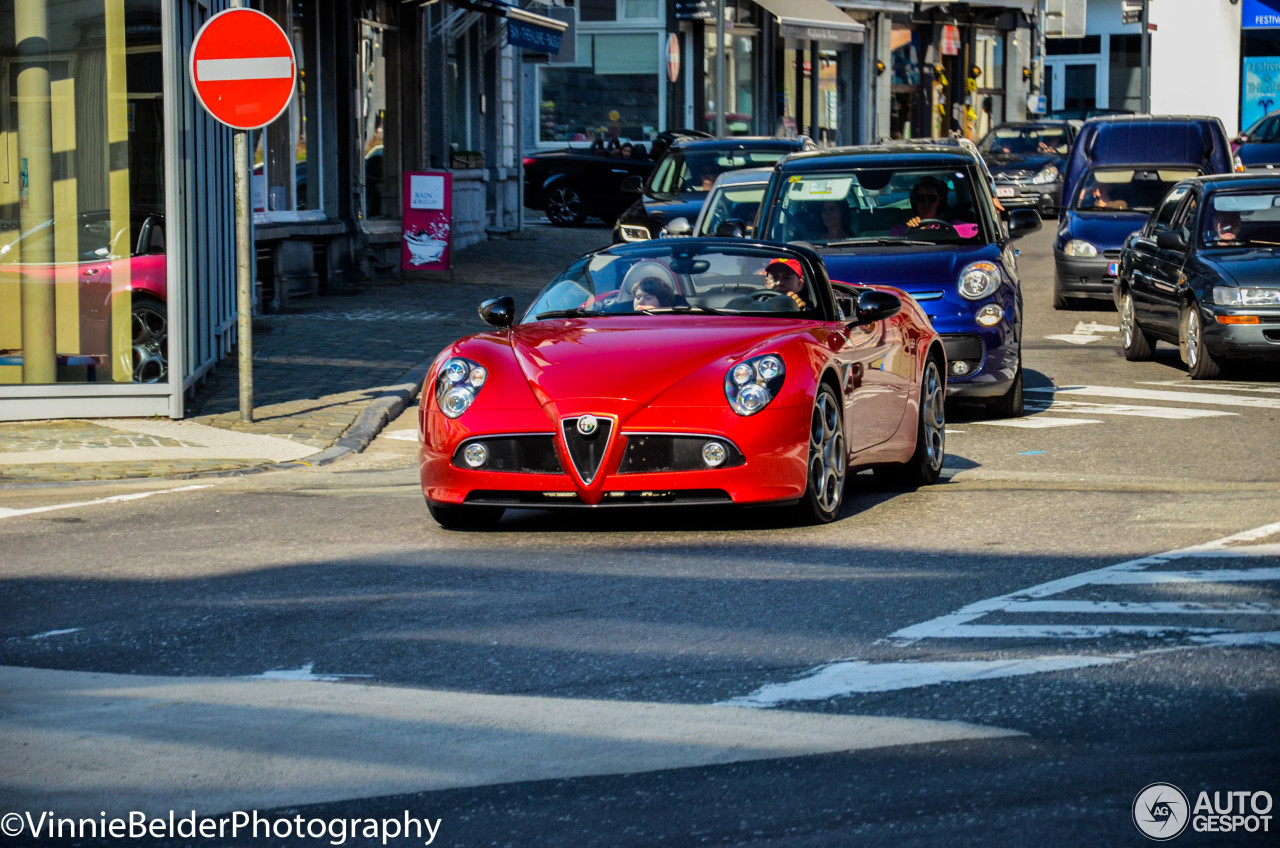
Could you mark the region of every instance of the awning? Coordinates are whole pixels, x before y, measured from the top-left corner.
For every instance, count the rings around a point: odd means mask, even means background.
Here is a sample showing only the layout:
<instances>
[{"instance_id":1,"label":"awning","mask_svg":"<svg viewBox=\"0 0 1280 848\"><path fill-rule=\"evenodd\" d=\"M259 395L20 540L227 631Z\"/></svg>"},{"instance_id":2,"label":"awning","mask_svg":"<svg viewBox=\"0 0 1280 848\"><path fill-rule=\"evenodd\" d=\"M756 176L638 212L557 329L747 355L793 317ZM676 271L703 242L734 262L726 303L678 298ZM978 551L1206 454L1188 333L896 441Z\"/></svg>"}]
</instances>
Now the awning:
<instances>
[{"instance_id":1,"label":"awning","mask_svg":"<svg viewBox=\"0 0 1280 848\"><path fill-rule=\"evenodd\" d=\"M772 13L778 20L780 34L785 38L791 38L803 41L819 41L860 44L864 41L866 27L842 12L826 0L754 0L757 4Z\"/></svg>"},{"instance_id":2,"label":"awning","mask_svg":"<svg viewBox=\"0 0 1280 848\"><path fill-rule=\"evenodd\" d=\"M1002 8L1024 12L1029 15L1033 13L1036 5L1036 0L917 0L923 11L932 6L961 6Z\"/></svg>"},{"instance_id":3,"label":"awning","mask_svg":"<svg viewBox=\"0 0 1280 848\"><path fill-rule=\"evenodd\" d=\"M914 11L914 0L830 0L831 4L842 10L877 13L878 12L890 12L909 13Z\"/></svg>"}]
</instances>

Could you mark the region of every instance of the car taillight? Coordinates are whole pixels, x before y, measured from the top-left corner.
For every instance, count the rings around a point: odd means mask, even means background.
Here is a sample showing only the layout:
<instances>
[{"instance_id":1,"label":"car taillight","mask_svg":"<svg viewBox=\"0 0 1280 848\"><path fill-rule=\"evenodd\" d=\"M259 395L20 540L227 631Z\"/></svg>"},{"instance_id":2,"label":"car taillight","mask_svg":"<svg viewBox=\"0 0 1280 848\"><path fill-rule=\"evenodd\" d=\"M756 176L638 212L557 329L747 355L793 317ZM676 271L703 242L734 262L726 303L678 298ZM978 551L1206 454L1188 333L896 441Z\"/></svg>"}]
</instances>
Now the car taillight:
<instances>
[{"instance_id":1,"label":"car taillight","mask_svg":"<svg viewBox=\"0 0 1280 848\"><path fill-rule=\"evenodd\" d=\"M536 160L532 158L524 158L522 161L522 166L526 168L530 167Z\"/></svg>"}]
</instances>

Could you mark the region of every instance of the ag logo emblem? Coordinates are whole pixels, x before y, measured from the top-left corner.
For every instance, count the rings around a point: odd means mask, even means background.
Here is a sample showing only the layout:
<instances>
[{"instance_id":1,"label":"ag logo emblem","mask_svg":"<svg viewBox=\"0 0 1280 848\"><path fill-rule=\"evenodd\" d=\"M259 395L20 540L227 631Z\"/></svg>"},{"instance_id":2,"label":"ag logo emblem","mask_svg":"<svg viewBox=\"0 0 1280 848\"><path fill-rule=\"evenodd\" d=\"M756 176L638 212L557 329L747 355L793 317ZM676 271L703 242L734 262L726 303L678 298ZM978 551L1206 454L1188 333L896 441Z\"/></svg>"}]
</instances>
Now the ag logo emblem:
<instances>
[{"instance_id":1,"label":"ag logo emblem","mask_svg":"<svg viewBox=\"0 0 1280 848\"><path fill-rule=\"evenodd\" d=\"M1132 813L1134 823L1142 834L1153 840L1162 841L1173 839L1182 833L1189 821L1189 805L1186 797L1178 787L1167 783L1154 783L1144 788L1134 799Z\"/></svg>"},{"instance_id":2,"label":"ag logo emblem","mask_svg":"<svg viewBox=\"0 0 1280 848\"><path fill-rule=\"evenodd\" d=\"M590 436L596 432L598 428L598 421L594 416L588 415L584 415L579 418L576 426L577 431L583 436Z\"/></svg>"}]
</instances>

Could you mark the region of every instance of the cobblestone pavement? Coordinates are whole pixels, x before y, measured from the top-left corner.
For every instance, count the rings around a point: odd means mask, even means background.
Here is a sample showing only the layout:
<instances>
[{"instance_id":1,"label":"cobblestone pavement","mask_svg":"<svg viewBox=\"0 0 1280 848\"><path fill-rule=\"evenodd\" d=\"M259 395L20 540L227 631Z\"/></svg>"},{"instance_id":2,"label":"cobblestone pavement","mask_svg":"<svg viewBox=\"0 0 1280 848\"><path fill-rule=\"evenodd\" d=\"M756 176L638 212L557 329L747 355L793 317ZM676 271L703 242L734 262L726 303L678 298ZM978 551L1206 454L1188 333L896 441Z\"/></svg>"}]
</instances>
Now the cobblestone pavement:
<instances>
[{"instance_id":1,"label":"cobblestone pavement","mask_svg":"<svg viewBox=\"0 0 1280 848\"><path fill-rule=\"evenodd\" d=\"M0 485L141 478L176 478L268 468L300 462L322 464L364 447L390 418L416 396L428 365L442 348L460 336L486 329L475 309L487 297L511 293L521 310L538 290L583 252L609 243L610 230L598 222L579 228L555 228L535 219L519 234L476 244L456 254L452 280L380 281L305 300L290 312L254 318L254 422L240 422L238 364L232 354L187 399L187 419L179 422L152 419L76 420L0 422Z\"/></svg>"}]
</instances>

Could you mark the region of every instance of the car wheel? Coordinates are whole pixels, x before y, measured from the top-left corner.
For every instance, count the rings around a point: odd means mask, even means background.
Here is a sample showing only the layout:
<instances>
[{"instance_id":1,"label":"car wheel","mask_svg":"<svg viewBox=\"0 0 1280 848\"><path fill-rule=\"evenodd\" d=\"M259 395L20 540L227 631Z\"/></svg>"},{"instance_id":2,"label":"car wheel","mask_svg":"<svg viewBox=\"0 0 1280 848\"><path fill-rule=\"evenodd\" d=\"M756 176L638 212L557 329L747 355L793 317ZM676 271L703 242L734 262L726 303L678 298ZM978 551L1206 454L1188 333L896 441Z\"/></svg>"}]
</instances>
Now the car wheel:
<instances>
[{"instance_id":1,"label":"car wheel","mask_svg":"<svg viewBox=\"0 0 1280 848\"><path fill-rule=\"evenodd\" d=\"M1189 301L1184 308L1182 322L1182 349L1183 358L1187 365L1189 374L1192 379L1211 379L1218 376L1221 372L1220 366L1213 358L1205 346L1204 342L1200 311L1197 302Z\"/></svg>"},{"instance_id":2,"label":"car wheel","mask_svg":"<svg viewBox=\"0 0 1280 848\"><path fill-rule=\"evenodd\" d=\"M1062 291L1060 283L1055 273L1053 285L1053 294L1052 305L1055 310L1066 310L1069 306L1069 302L1067 297Z\"/></svg>"},{"instance_id":3,"label":"car wheel","mask_svg":"<svg viewBox=\"0 0 1280 848\"><path fill-rule=\"evenodd\" d=\"M838 514L842 503L847 467L847 459L843 425L843 411L839 399L830 386L824 383L820 386L815 399L811 420L806 491L796 509L799 520L808 524L830 523Z\"/></svg>"},{"instance_id":4,"label":"car wheel","mask_svg":"<svg viewBox=\"0 0 1280 848\"><path fill-rule=\"evenodd\" d=\"M152 298L135 297L131 308L133 381L137 383L160 383L167 380L167 311L164 304Z\"/></svg>"},{"instance_id":5,"label":"car wheel","mask_svg":"<svg viewBox=\"0 0 1280 848\"><path fill-rule=\"evenodd\" d=\"M553 187L548 191L546 199L546 213L551 222L559 226L577 226L583 223L586 217L585 207L581 197L575 188L570 185L562 184Z\"/></svg>"},{"instance_id":6,"label":"car wheel","mask_svg":"<svg viewBox=\"0 0 1280 848\"><path fill-rule=\"evenodd\" d=\"M432 518L445 529L483 529L493 526L501 518L505 511L502 507L486 507L436 504L428 501L427 505Z\"/></svg>"},{"instance_id":7,"label":"car wheel","mask_svg":"<svg viewBox=\"0 0 1280 848\"><path fill-rule=\"evenodd\" d=\"M992 417L1004 419L1021 417L1024 413L1023 390L1023 370L1020 353L1017 370L1013 383L1005 393L989 403L989 410Z\"/></svg>"},{"instance_id":8,"label":"car wheel","mask_svg":"<svg viewBox=\"0 0 1280 848\"><path fill-rule=\"evenodd\" d=\"M1143 330L1136 320L1133 298L1129 290L1122 292L1119 312L1121 340L1125 358L1130 361L1145 361L1152 359L1154 339Z\"/></svg>"},{"instance_id":9,"label":"car wheel","mask_svg":"<svg viewBox=\"0 0 1280 848\"><path fill-rule=\"evenodd\" d=\"M945 382L936 359L930 358L926 364L921 382L917 438L915 451L909 461L901 465L877 467L874 472L878 480L893 485L917 486L934 484L939 478L945 457Z\"/></svg>"}]
</instances>

